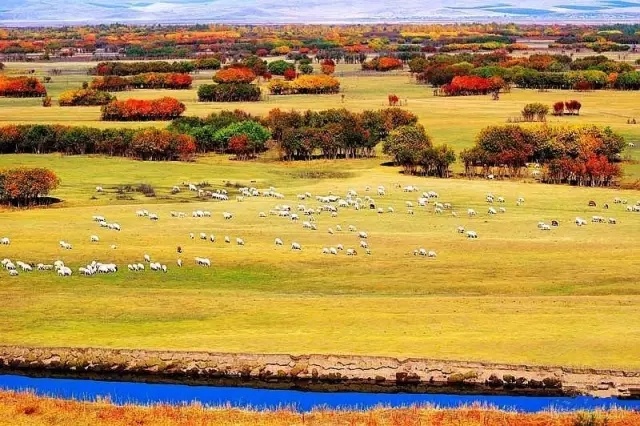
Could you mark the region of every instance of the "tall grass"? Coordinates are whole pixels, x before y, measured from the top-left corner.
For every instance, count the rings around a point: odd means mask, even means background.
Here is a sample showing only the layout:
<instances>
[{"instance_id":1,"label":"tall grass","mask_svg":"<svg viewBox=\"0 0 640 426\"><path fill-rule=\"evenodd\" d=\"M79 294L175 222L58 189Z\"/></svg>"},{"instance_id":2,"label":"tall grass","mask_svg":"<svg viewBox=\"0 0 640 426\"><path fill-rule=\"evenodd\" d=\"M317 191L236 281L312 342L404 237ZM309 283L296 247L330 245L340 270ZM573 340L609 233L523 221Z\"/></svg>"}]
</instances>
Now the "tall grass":
<instances>
[{"instance_id":1,"label":"tall grass","mask_svg":"<svg viewBox=\"0 0 640 426\"><path fill-rule=\"evenodd\" d=\"M106 401L94 402L83 402L42 397L30 393L0 392L0 425L91 425L95 426L166 425L257 425L273 426L278 425L355 425L378 426L395 425L466 426L637 426L640 422L640 413L619 410L569 413L564 412L521 413L474 406L457 409L444 409L425 407L416 407L396 409L380 407L362 411L338 411L323 409L315 409L307 414L285 409L262 411L220 407L205 407L198 403L182 406L159 405L145 406L126 405L116 406Z\"/></svg>"}]
</instances>

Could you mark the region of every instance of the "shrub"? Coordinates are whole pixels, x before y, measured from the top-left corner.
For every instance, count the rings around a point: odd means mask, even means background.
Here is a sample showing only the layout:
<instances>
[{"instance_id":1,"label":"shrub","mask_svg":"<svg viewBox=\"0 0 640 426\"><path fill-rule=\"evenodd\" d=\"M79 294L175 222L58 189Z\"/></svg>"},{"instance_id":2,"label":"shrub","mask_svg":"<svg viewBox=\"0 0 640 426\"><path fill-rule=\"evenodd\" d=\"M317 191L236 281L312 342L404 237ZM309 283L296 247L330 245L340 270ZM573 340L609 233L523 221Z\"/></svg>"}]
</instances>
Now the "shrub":
<instances>
[{"instance_id":1,"label":"shrub","mask_svg":"<svg viewBox=\"0 0 640 426\"><path fill-rule=\"evenodd\" d=\"M395 106L398 104L399 100L398 96L394 94L389 94L388 97L388 102L389 106Z\"/></svg>"},{"instance_id":2,"label":"shrub","mask_svg":"<svg viewBox=\"0 0 640 426\"><path fill-rule=\"evenodd\" d=\"M546 116L549 112L549 108L547 105L540 103L530 103L525 106L521 113L524 121L529 121L527 122L536 121L546 121Z\"/></svg>"},{"instance_id":3,"label":"shrub","mask_svg":"<svg viewBox=\"0 0 640 426\"><path fill-rule=\"evenodd\" d=\"M256 74L250 68L246 67L231 67L219 71L213 76L213 81L220 84L237 84L242 83L249 84L256 78Z\"/></svg>"},{"instance_id":4,"label":"shrub","mask_svg":"<svg viewBox=\"0 0 640 426\"><path fill-rule=\"evenodd\" d=\"M223 84L201 85L198 90L198 99L202 102L252 102L259 101L261 97L261 93L260 88L254 85L245 83L237 83L235 84Z\"/></svg>"},{"instance_id":5,"label":"shrub","mask_svg":"<svg viewBox=\"0 0 640 426\"><path fill-rule=\"evenodd\" d=\"M95 90L96 89L81 89L77 90L72 90L63 92L58 99L59 106L99 106L108 104L115 99L112 95L107 92Z\"/></svg>"},{"instance_id":6,"label":"shrub","mask_svg":"<svg viewBox=\"0 0 640 426\"><path fill-rule=\"evenodd\" d=\"M145 195L147 197L154 197L156 196L154 188L151 185L147 184L140 184L136 189L136 191L141 193Z\"/></svg>"},{"instance_id":7,"label":"shrub","mask_svg":"<svg viewBox=\"0 0 640 426\"><path fill-rule=\"evenodd\" d=\"M0 76L0 96L21 98L34 97L44 97L47 93L46 89L42 83L37 78L24 76L14 77Z\"/></svg>"},{"instance_id":8,"label":"shrub","mask_svg":"<svg viewBox=\"0 0 640 426\"><path fill-rule=\"evenodd\" d=\"M129 99L125 101L113 101L102 107L102 112L101 119L105 121L138 121L161 120L171 120L177 118L184 112L185 108L184 104L173 98L165 97L154 100L143 100Z\"/></svg>"}]
</instances>

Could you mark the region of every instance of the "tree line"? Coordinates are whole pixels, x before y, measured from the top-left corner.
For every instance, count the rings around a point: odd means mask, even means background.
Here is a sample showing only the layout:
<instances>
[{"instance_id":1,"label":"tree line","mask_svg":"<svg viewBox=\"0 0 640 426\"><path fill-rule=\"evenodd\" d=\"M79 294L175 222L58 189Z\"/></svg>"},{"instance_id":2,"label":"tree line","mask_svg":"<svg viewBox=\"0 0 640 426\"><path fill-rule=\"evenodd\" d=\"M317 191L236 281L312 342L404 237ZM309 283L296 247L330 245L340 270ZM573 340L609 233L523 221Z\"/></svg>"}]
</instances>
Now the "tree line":
<instances>
[{"instance_id":1,"label":"tree line","mask_svg":"<svg viewBox=\"0 0 640 426\"><path fill-rule=\"evenodd\" d=\"M43 154L56 152L68 155L100 154L102 155L128 157L143 160L188 160L196 151L195 141L191 136L170 131L153 128L145 129L100 129L83 126L37 125L9 125L0 127L0 154L21 153Z\"/></svg>"},{"instance_id":2,"label":"tree line","mask_svg":"<svg viewBox=\"0 0 640 426\"><path fill-rule=\"evenodd\" d=\"M409 61L409 67L419 83L428 83L435 87L450 85L456 78L473 76L485 78L501 78L507 85L514 84L521 88L593 90L608 88L622 90L640 90L640 73L629 63L611 60L603 56L590 56L574 60L570 57L565 55L535 54L528 57L512 57L504 51L496 51L488 54L461 54L451 55L437 54L428 58L417 57Z\"/></svg>"},{"instance_id":3,"label":"tree line","mask_svg":"<svg viewBox=\"0 0 640 426\"><path fill-rule=\"evenodd\" d=\"M589 186L610 186L621 173L619 165L621 153L625 146L624 138L607 127L601 128L595 126L575 127L551 127L543 125L538 127L523 127L518 125L488 126L477 135L474 147L461 152L460 157L465 166L465 173L470 176L491 174L499 176L519 177L526 171L528 163L535 163L544 166L543 181L551 183L562 183Z\"/></svg>"},{"instance_id":4,"label":"tree line","mask_svg":"<svg viewBox=\"0 0 640 426\"><path fill-rule=\"evenodd\" d=\"M30 97L42 97L46 96L47 92L45 87L37 78L33 77L22 76L12 77L0 75L0 96L7 97L27 98Z\"/></svg>"},{"instance_id":5,"label":"tree line","mask_svg":"<svg viewBox=\"0 0 640 426\"><path fill-rule=\"evenodd\" d=\"M138 74L129 77L113 76L95 77L91 83L91 88L102 91L122 91L134 89L171 89L178 90L191 88L192 82L192 78L189 74L183 73L163 73L152 72L148 73Z\"/></svg>"},{"instance_id":6,"label":"tree line","mask_svg":"<svg viewBox=\"0 0 640 426\"><path fill-rule=\"evenodd\" d=\"M175 61L173 62L163 61L118 62L114 61L101 62L88 70L88 75L107 76L129 76L148 73L190 73L198 69L219 69L221 65L220 59L215 58L204 58L193 61Z\"/></svg>"},{"instance_id":7,"label":"tree line","mask_svg":"<svg viewBox=\"0 0 640 426\"><path fill-rule=\"evenodd\" d=\"M148 100L128 99L124 101L113 100L107 104L102 106L101 113L101 120L106 121L139 121L172 120L180 116L185 110L185 105L174 98L168 97L164 97L159 99Z\"/></svg>"}]
</instances>

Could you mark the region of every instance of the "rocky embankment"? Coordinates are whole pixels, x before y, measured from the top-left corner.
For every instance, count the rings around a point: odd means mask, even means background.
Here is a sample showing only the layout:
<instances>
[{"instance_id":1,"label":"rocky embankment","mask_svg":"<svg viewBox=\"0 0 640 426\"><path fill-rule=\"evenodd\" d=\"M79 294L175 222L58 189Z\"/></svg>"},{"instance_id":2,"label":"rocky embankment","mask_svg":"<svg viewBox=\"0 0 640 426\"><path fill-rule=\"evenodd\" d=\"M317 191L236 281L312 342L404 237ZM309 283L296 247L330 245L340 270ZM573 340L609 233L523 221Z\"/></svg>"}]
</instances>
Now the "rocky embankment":
<instances>
[{"instance_id":1,"label":"rocky embankment","mask_svg":"<svg viewBox=\"0 0 640 426\"><path fill-rule=\"evenodd\" d=\"M0 373L15 373L36 376L89 378L96 379L234 386L241 386L322 391L407 392L477 394L542 395L589 395L603 397L640 398L640 371L603 370L561 367L496 364L476 362L449 361L414 358L371 357L366 356L247 354L84 348L37 348L10 346L0 346Z\"/></svg>"}]
</instances>

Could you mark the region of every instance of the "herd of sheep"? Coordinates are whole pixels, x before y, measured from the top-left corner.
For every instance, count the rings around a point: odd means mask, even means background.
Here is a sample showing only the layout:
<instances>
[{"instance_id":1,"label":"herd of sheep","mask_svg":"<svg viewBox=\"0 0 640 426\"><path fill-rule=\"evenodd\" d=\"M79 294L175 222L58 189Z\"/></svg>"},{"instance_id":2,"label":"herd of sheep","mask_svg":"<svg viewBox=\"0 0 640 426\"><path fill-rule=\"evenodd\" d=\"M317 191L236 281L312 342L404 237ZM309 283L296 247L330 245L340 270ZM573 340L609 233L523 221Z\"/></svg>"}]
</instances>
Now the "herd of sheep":
<instances>
[{"instance_id":1,"label":"herd of sheep","mask_svg":"<svg viewBox=\"0 0 640 426\"><path fill-rule=\"evenodd\" d=\"M394 207L379 207L376 200L370 194L374 193L371 187L367 186L362 197L352 188L343 196L332 194L314 196L309 192L297 194L297 206L280 203L267 212L260 211L258 216L261 220L273 216L293 223L301 222L303 231L318 231L317 218L322 215L336 218L341 210L370 211L378 215L395 213ZM415 201L409 200L405 201L407 214L413 215L415 206L426 208L431 204L435 215L447 213L454 217L458 216L451 203L439 201L440 195L434 191L420 192L416 185L402 186L396 185L396 189L401 189L407 196L411 193L419 193ZM19 275L19 270L23 272L42 271L54 271L61 277L72 276L72 270L61 261L57 260L51 264L37 264L18 261L14 262L5 257L0 263L12 277ZM358 247L345 247L341 244L321 248L321 254L335 256L344 251L347 256L358 256L358 249L363 249L366 255L371 255L368 232L357 229L355 225L348 225L347 230L358 238ZM117 273L119 269L115 263L105 263L94 261L77 268L77 273L84 276ZM236 200L240 202L253 197L269 197L282 200L286 197L272 187L266 190L245 187L238 189ZM142 263L137 261L127 265L127 270L133 273L148 270L167 273L168 269L166 264L153 261L148 254L144 254ZM488 193L484 198L488 206L487 214L491 216L506 213L506 198ZM103 215L94 215L92 219L102 228L121 232L121 226L115 222L108 222ZM155 222L160 221L160 215L144 209L135 211L135 216ZM437 258L436 250L419 247L412 251L412 255L430 258ZM202 194L221 201L229 201L227 190L219 190L214 192L208 191ZM188 234L191 240L197 239L216 243L215 235L202 232ZM614 198L614 204L625 204L627 212L640 212L640 200L634 205L629 205L626 199ZM455 232L465 235L469 239L478 239L477 231L467 229L463 226L458 226ZM543 232L559 226L559 220L552 220L550 224L540 220L536 226ZM617 219L593 215L592 223L617 224ZM204 257L194 257L195 265L207 268L212 266L211 259ZM212 212L205 210L194 210L190 216L195 219L212 217ZM378 198L383 200L388 191L384 186L378 186L375 192ZM290 245L291 251L303 251L302 244L293 240ZM340 224L327 228L327 232L332 235L343 230ZM187 218L188 214L184 212L170 211L171 218ZM72 244L66 241L60 241L59 246L64 250L73 250ZM233 213L224 210L221 217L226 221L231 221L234 217ZM574 223L578 226L587 226L587 221L577 216ZM0 241L0 246L9 246L12 240L4 236ZM189 190L200 193L204 191L193 184L188 184ZM100 238L96 235L89 235L90 243L100 243ZM285 246L284 240L278 237L274 241L276 247ZM239 246L245 246L244 238L237 237L234 242ZM469 208L467 214L469 218L477 216L476 210ZM516 201L515 206L524 206L525 200L520 196ZM223 242L230 244L232 240L230 236L226 235ZM178 258L175 264L179 267L183 266L182 258ZM176 185L171 192L181 191ZM595 202L590 201L588 206L595 206ZM100 187L96 187L98 193L104 190ZM110 245L111 249L117 249L117 245ZM493 207L494 203L499 204L498 208ZM608 203L603 207L608 210ZM179 246L178 253L182 253Z\"/></svg>"}]
</instances>

